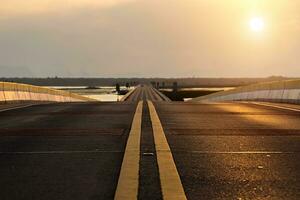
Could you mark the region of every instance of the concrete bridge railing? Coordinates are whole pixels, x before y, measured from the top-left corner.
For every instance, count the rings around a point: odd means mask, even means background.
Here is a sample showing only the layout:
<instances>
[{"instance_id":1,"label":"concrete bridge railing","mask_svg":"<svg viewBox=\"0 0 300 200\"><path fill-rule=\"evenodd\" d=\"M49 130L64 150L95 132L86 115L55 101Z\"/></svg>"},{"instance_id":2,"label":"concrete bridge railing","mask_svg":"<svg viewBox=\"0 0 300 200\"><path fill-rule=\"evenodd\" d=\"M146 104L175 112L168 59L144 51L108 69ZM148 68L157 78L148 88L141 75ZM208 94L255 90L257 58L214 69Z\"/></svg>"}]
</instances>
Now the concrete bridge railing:
<instances>
[{"instance_id":1,"label":"concrete bridge railing","mask_svg":"<svg viewBox=\"0 0 300 200\"><path fill-rule=\"evenodd\" d=\"M96 101L93 99L85 97L65 91L51 89L51 88L42 87L25 84L14 83L6 82L0 82L0 102L8 102L33 101L56 102L69 102L92 101Z\"/></svg>"},{"instance_id":2,"label":"concrete bridge railing","mask_svg":"<svg viewBox=\"0 0 300 200\"><path fill-rule=\"evenodd\" d=\"M200 101L204 102L211 101L261 101L276 102L289 103L300 104L300 80L288 80L284 81L279 81L255 84L247 86L242 86L231 90L219 92L204 96L193 99L189 101Z\"/></svg>"},{"instance_id":3,"label":"concrete bridge railing","mask_svg":"<svg viewBox=\"0 0 300 200\"><path fill-rule=\"evenodd\" d=\"M140 87L139 84L138 86L132 89L123 96L120 100L121 101L126 101L137 88Z\"/></svg>"}]
</instances>

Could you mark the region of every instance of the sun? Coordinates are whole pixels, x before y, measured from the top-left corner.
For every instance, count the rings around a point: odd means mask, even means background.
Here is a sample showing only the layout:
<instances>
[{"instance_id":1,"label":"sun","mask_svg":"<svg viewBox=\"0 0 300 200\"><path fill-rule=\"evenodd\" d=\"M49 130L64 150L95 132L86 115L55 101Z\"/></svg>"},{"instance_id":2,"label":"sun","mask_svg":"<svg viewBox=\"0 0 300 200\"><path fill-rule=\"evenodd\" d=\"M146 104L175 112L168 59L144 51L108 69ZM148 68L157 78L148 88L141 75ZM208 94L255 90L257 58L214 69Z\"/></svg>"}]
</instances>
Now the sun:
<instances>
[{"instance_id":1,"label":"sun","mask_svg":"<svg viewBox=\"0 0 300 200\"><path fill-rule=\"evenodd\" d=\"M259 17L255 17L251 19L249 23L251 30L255 32L260 32L264 29L265 25L264 20L261 18Z\"/></svg>"}]
</instances>

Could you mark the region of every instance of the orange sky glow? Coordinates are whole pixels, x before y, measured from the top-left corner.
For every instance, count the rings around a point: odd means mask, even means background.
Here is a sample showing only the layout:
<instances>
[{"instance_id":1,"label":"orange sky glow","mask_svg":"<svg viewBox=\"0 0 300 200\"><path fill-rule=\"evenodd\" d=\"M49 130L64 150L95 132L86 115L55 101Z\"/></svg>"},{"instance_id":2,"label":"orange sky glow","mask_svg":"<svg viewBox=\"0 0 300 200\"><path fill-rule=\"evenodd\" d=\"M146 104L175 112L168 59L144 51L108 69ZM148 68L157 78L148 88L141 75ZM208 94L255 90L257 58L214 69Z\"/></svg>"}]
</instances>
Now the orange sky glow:
<instances>
[{"instance_id":1,"label":"orange sky glow","mask_svg":"<svg viewBox=\"0 0 300 200\"><path fill-rule=\"evenodd\" d=\"M0 73L4 76L65 76L130 77L134 76L141 77L260 77L275 75L292 76L300 76L300 59L298 55L300 50L300 1L288 0L177 0L100 0L2 0L0 8Z\"/></svg>"}]
</instances>

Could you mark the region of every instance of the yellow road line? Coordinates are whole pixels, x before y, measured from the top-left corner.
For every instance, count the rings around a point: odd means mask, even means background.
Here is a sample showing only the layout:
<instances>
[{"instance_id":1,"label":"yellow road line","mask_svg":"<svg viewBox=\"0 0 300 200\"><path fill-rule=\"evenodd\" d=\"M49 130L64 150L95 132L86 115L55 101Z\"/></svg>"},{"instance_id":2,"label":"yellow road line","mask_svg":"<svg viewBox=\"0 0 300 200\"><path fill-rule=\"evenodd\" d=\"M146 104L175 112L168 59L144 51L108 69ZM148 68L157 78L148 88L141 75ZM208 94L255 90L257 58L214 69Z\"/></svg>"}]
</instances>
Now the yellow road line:
<instances>
[{"instance_id":1,"label":"yellow road line","mask_svg":"<svg viewBox=\"0 0 300 200\"><path fill-rule=\"evenodd\" d=\"M129 135L122 164L121 170L115 195L115 200L133 200L137 199L138 195L139 175L140 148L141 129L142 117L142 113L143 101L139 101L134 117Z\"/></svg>"},{"instance_id":2,"label":"yellow road line","mask_svg":"<svg viewBox=\"0 0 300 200\"><path fill-rule=\"evenodd\" d=\"M155 146L156 150L158 166L162 192L163 198L165 200L187 200L184 190L175 164L173 158L171 151L169 146L164 132L160 121L154 106L152 102L148 100L148 103L152 125L154 137Z\"/></svg>"}]
</instances>

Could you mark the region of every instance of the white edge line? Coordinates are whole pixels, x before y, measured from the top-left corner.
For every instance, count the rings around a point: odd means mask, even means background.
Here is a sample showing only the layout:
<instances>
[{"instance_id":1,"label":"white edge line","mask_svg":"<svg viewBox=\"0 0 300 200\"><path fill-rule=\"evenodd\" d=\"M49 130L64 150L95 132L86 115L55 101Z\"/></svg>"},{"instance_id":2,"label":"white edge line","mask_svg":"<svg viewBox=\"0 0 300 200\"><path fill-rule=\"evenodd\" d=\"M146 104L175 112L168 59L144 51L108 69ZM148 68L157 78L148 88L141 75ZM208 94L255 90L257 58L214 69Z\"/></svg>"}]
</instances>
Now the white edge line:
<instances>
[{"instance_id":1,"label":"white edge line","mask_svg":"<svg viewBox=\"0 0 300 200\"><path fill-rule=\"evenodd\" d=\"M284 109L284 110L288 110L298 112L300 112L300 109L291 108L283 106L273 105L265 103L255 102L244 102L246 103L258 105L270 107Z\"/></svg>"},{"instance_id":2,"label":"white edge line","mask_svg":"<svg viewBox=\"0 0 300 200\"><path fill-rule=\"evenodd\" d=\"M225 151L183 151L185 150L181 151L180 150L178 151L174 150L174 152L181 153L189 153L206 154L289 154L300 153L296 151L227 151L229 152Z\"/></svg>"},{"instance_id":3,"label":"white edge line","mask_svg":"<svg viewBox=\"0 0 300 200\"><path fill-rule=\"evenodd\" d=\"M0 109L0 112L3 112L12 110L24 108L29 107L36 105L40 105L38 104L30 104L28 105L20 106L9 108L4 109Z\"/></svg>"}]
</instances>

